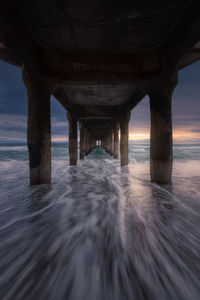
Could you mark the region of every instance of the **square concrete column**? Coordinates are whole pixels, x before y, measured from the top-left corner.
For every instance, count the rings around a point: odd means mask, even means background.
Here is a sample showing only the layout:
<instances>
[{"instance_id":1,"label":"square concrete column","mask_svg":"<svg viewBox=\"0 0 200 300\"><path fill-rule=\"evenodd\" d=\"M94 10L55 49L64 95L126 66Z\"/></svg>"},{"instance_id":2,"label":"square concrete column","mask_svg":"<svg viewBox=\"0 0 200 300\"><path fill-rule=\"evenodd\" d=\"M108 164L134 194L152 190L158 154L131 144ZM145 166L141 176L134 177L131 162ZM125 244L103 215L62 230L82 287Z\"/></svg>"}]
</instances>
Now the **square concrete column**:
<instances>
[{"instance_id":1,"label":"square concrete column","mask_svg":"<svg viewBox=\"0 0 200 300\"><path fill-rule=\"evenodd\" d=\"M120 150L121 162L121 166L125 166L128 165L128 148L129 130L129 126L130 115L130 111L128 111L122 113L119 120L120 124Z\"/></svg>"},{"instance_id":2,"label":"square concrete column","mask_svg":"<svg viewBox=\"0 0 200 300\"><path fill-rule=\"evenodd\" d=\"M77 143L77 120L74 119L70 112L67 112L67 116L69 127L69 151L70 165L77 165L78 150Z\"/></svg>"},{"instance_id":3,"label":"square concrete column","mask_svg":"<svg viewBox=\"0 0 200 300\"><path fill-rule=\"evenodd\" d=\"M88 131L87 136L87 154L91 153L90 152L90 135Z\"/></svg>"},{"instance_id":4,"label":"square concrete column","mask_svg":"<svg viewBox=\"0 0 200 300\"><path fill-rule=\"evenodd\" d=\"M117 123L114 127L114 150L113 157L116 159L118 159L118 155L119 139L119 126Z\"/></svg>"},{"instance_id":5,"label":"square concrete column","mask_svg":"<svg viewBox=\"0 0 200 300\"><path fill-rule=\"evenodd\" d=\"M101 140L101 144L102 148L106 149L105 148L105 138L104 136Z\"/></svg>"},{"instance_id":6,"label":"square concrete column","mask_svg":"<svg viewBox=\"0 0 200 300\"><path fill-rule=\"evenodd\" d=\"M105 137L105 150L108 154L109 152L109 137L108 132Z\"/></svg>"},{"instance_id":7,"label":"square concrete column","mask_svg":"<svg viewBox=\"0 0 200 300\"><path fill-rule=\"evenodd\" d=\"M86 134L85 129L80 123L80 159L83 160L85 156L86 146Z\"/></svg>"},{"instance_id":8,"label":"square concrete column","mask_svg":"<svg viewBox=\"0 0 200 300\"><path fill-rule=\"evenodd\" d=\"M51 182L51 131L50 108L50 93L47 86L29 74L24 70L23 73L23 79L26 85L28 94L28 117L27 138L27 142L29 153L30 182L31 185L42 184Z\"/></svg>"},{"instance_id":9,"label":"square concrete column","mask_svg":"<svg viewBox=\"0 0 200 300\"><path fill-rule=\"evenodd\" d=\"M170 89L166 89L166 90L154 92L149 94L150 99L151 121L151 126L150 149L150 173L152 182L161 183L171 183L172 171L173 154L172 145L172 127L171 104L171 100L172 92Z\"/></svg>"},{"instance_id":10,"label":"square concrete column","mask_svg":"<svg viewBox=\"0 0 200 300\"><path fill-rule=\"evenodd\" d=\"M88 155L89 151L89 141L88 132L86 129L85 134L85 155Z\"/></svg>"},{"instance_id":11,"label":"square concrete column","mask_svg":"<svg viewBox=\"0 0 200 300\"><path fill-rule=\"evenodd\" d=\"M93 149L94 145L94 140L92 135L90 133L89 138L89 153L91 153Z\"/></svg>"},{"instance_id":12,"label":"square concrete column","mask_svg":"<svg viewBox=\"0 0 200 300\"><path fill-rule=\"evenodd\" d=\"M111 131L109 135L109 148L110 156L113 156L114 151L114 147L112 146L114 146L113 131Z\"/></svg>"}]
</instances>

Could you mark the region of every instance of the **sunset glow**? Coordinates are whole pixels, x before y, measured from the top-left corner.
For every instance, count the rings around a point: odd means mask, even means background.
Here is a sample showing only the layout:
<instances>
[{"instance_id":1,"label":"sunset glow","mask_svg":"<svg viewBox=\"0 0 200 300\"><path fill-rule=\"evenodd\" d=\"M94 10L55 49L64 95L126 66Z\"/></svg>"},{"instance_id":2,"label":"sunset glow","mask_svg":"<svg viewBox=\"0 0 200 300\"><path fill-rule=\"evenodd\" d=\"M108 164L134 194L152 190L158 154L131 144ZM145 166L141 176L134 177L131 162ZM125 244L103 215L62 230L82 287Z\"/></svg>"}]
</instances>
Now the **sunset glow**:
<instances>
[{"instance_id":1,"label":"sunset glow","mask_svg":"<svg viewBox=\"0 0 200 300\"><path fill-rule=\"evenodd\" d=\"M173 134L173 138L175 141L194 140L200 141L200 132L192 132L192 128L185 128L181 129L174 129ZM143 131L139 131L139 129L134 131L129 132L129 140L135 140L139 141L144 140L149 140L150 138L150 130Z\"/></svg>"},{"instance_id":2,"label":"sunset glow","mask_svg":"<svg viewBox=\"0 0 200 300\"><path fill-rule=\"evenodd\" d=\"M173 132L173 138L175 142L182 141L193 141L200 142L200 132L192 132L193 129L192 128L188 128L178 129L175 128ZM134 129L136 130L131 129L133 130L129 131L129 140L132 141L148 141L150 138L150 128L148 131L147 129L142 131L141 132L139 128ZM52 135L52 142L61 143L69 142L68 141L68 136Z\"/></svg>"}]
</instances>

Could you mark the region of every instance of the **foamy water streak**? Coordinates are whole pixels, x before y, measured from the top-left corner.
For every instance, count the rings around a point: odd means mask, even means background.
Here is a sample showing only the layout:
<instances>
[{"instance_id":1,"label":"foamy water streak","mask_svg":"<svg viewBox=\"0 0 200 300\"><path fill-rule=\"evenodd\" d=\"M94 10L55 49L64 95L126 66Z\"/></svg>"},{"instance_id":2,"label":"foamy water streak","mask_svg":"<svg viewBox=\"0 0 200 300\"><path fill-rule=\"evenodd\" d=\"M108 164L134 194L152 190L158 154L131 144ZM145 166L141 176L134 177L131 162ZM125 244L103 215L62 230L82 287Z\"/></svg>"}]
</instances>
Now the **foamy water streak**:
<instances>
[{"instance_id":1,"label":"foamy water streak","mask_svg":"<svg viewBox=\"0 0 200 300\"><path fill-rule=\"evenodd\" d=\"M130 167L120 168L118 160L112 160L103 153L93 153L86 161L80 162L78 167L68 167L68 160L53 160L53 184L34 187L28 187L28 160L6 160L1 162L0 169L1 198L0 209L0 299L11 299L86 300L121 300L166 299L195 300L199 299L200 226L199 217L200 208L199 161L175 161L173 184L164 186L149 183L149 166L148 162L138 163L132 155Z\"/></svg>"}]
</instances>

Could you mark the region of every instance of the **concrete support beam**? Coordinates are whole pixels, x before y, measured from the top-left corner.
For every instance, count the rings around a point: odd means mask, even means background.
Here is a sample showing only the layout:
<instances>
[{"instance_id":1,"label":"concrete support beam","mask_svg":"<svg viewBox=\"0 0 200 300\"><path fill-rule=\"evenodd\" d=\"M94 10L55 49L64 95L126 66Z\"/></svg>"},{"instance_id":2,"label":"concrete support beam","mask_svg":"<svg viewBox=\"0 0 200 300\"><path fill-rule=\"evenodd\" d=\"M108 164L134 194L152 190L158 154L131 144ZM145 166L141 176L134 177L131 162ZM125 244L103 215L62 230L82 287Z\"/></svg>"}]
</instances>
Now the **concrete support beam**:
<instances>
[{"instance_id":1,"label":"concrete support beam","mask_svg":"<svg viewBox=\"0 0 200 300\"><path fill-rule=\"evenodd\" d=\"M23 78L27 88L28 96L28 117L27 140L29 155L30 179L30 185L42 184L51 182L51 130L50 107L50 94L47 87L40 82L36 79L32 77L23 70Z\"/></svg>"},{"instance_id":2,"label":"concrete support beam","mask_svg":"<svg viewBox=\"0 0 200 300\"><path fill-rule=\"evenodd\" d=\"M111 153L113 157L114 155L114 132L112 129L111 138Z\"/></svg>"},{"instance_id":3,"label":"concrete support beam","mask_svg":"<svg viewBox=\"0 0 200 300\"><path fill-rule=\"evenodd\" d=\"M81 125L80 128L80 159L83 160L84 160L86 148L86 136L85 127L84 129Z\"/></svg>"},{"instance_id":4,"label":"concrete support beam","mask_svg":"<svg viewBox=\"0 0 200 300\"><path fill-rule=\"evenodd\" d=\"M112 143L113 145L112 132L110 132L108 136L108 150L111 157L113 154L113 147Z\"/></svg>"},{"instance_id":5,"label":"concrete support beam","mask_svg":"<svg viewBox=\"0 0 200 300\"><path fill-rule=\"evenodd\" d=\"M88 155L89 151L89 135L87 131L86 132L86 148L85 155Z\"/></svg>"},{"instance_id":6,"label":"concrete support beam","mask_svg":"<svg viewBox=\"0 0 200 300\"><path fill-rule=\"evenodd\" d=\"M120 135L121 133L120 140L120 148L121 162L121 166L125 166L128 165L128 146L129 130L128 123L129 125L130 115L130 111L126 111L128 112L123 112L121 116L119 121L120 123Z\"/></svg>"},{"instance_id":7,"label":"concrete support beam","mask_svg":"<svg viewBox=\"0 0 200 300\"><path fill-rule=\"evenodd\" d=\"M88 132L87 137L87 154L91 153L91 152L95 146L95 141L92 135Z\"/></svg>"},{"instance_id":8,"label":"concrete support beam","mask_svg":"<svg viewBox=\"0 0 200 300\"><path fill-rule=\"evenodd\" d=\"M77 122L69 112L67 112L67 116L69 127L69 151L70 165L77 165L78 148L77 147Z\"/></svg>"},{"instance_id":9,"label":"concrete support beam","mask_svg":"<svg viewBox=\"0 0 200 300\"><path fill-rule=\"evenodd\" d=\"M151 122L151 128L150 151L150 173L152 182L161 183L171 183L172 169L173 154L172 145L172 127L171 104L171 100L172 92L170 89L166 89L166 90L154 92L149 94L150 98Z\"/></svg>"},{"instance_id":10,"label":"concrete support beam","mask_svg":"<svg viewBox=\"0 0 200 300\"><path fill-rule=\"evenodd\" d=\"M102 148L106 149L105 148L105 137L103 137L101 141L101 144Z\"/></svg>"},{"instance_id":11,"label":"concrete support beam","mask_svg":"<svg viewBox=\"0 0 200 300\"><path fill-rule=\"evenodd\" d=\"M109 143L110 142L109 139L109 134L107 134L105 138L105 149L108 154L110 154L110 150Z\"/></svg>"},{"instance_id":12,"label":"concrete support beam","mask_svg":"<svg viewBox=\"0 0 200 300\"><path fill-rule=\"evenodd\" d=\"M89 154L91 152L92 146L91 135L89 133Z\"/></svg>"},{"instance_id":13,"label":"concrete support beam","mask_svg":"<svg viewBox=\"0 0 200 300\"><path fill-rule=\"evenodd\" d=\"M109 130L106 135L104 139L104 143L103 143L105 151L112 156L113 154L113 139L112 132L113 131Z\"/></svg>"},{"instance_id":14,"label":"concrete support beam","mask_svg":"<svg viewBox=\"0 0 200 300\"><path fill-rule=\"evenodd\" d=\"M119 138L119 127L117 123L114 127L114 150L113 157L116 159L118 159L118 154Z\"/></svg>"}]
</instances>

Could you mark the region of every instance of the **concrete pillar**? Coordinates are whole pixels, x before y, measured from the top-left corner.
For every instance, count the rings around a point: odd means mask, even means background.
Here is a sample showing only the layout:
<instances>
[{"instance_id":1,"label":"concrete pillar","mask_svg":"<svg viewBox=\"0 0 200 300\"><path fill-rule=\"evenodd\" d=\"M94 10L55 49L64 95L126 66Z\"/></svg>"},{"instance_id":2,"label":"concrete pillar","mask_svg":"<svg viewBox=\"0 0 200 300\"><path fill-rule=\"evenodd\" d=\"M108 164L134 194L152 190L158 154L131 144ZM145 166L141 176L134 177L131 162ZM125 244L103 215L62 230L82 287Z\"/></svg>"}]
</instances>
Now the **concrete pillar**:
<instances>
[{"instance_id":1,"label":"concrete pillar","mask_svg":"<svg viewBox=\"0 0 200 300\"><path fill-rule=\"evenodd\" d=\"M107 153L109 153L108 148L108 133L106 133L106 136L105 134L103 145L106 152Z\"/></svg>"},{"instance_id":2,"label":"concrete pillar","mask_svg":"<svg viewBox=\"0 0 200 300\"><path fill-rule=\"evenodd\" d=\"M85 156L87 156L87 130L85 128Z\"/></svg>"},{"instance_id":3,"label":"concrete pillar","mask_svg":"<svg viewBox=\"0 0 200 300\"><path fill-rule=\"evenodd\" d=\"M86 134L85 130L81 125L80 130L80 159L83 160L85 156L86 146Z\"/></svg>"},{"instance_id":4,"label":"concrete pillar","mask_svg":"<svg viewBox=\"0 0 200 300\"><path fill-rule=\"evenodd\" d=\"M108 132L105 138L105 150L109 155L109 137Z\"/></svg>"},{"instance_id":5,"label":"concrete pillar","mask_svg":"<svg viewBox=\"0 0 200 300\"><path fill-rule=\"evenodd\" d=\"M86 148L85 155L88 155L89 151L89 135L87 130L86 133Z\"/></svg>"},{"instance_id":6,"label":"concrete pillar","mask_svg":"<svg viewBox=\"0 0 200 300\"><path fill-rule=\"evenodd\" d=\"M114 127L114 150L113 157L116 159L118 159L118 154L119 138L119 127L117 123Z\"/></svg>"},{"instance_id":7,"label":"concrete pillar","mask_svg":"<svg viewBox=\"0 0 200 300\"><path fill-rule=\"evenodd\" d=\"M89 133L88 139L88 143L89 141L88 146L89 146L88 149L88 153L92 152L91 151L91 135Z\"/></svg>"},{"instance_id":8,"label":"concrete pillar","mask_svg":"<svg viewBox=\"0 0 200 300\"><path fill-rule=\"evenodd\" d=\"M23 72L23 78L27 88L28 96L28 117L27 140L29 155L30 179L30 185L42 184L51 182L51 131L50 108L50 94L47 87L36 79L24 71Z\"/></svg>"},{"instance_id":9,"label":"concrete pillar","mask_svg":"<svg viewBox=\"0 0 200 300\"><path fill-rule=\"evenodd\" d=\"M130 113L128 110L127 112L123 112L121 116L119 121L120 123L120 148L121 162L121 166L125 166L128 165L128 146L129 128L128 126L130 118Z\"/></svg>"},{"instance_id":10,"label":"concrete pillar","mask_svg":"<svg viewBox=\"0 0 200 300\"><path fill-rule=\"evenodd\" d=\"M94 141L94 137L92 135L91 140L91 152L95 146Z\"/></svg>"},{"instance_id":11,"label":"concrete pillar","mask_svg":"<svg viewBox=\"0 0 200 300\"><path fill-rule=\"evenodd\" d=\"M101 145L104 149L104 136L101 140Z\"/></svg>"},{"instance_id":12,"label":"concrete pillar","mask_svg":"<svg viewBox=\"0 0 200 300\"><path fill-rule=\"evenodd\" d=\"M110 144L111 142L110 146L111 152L111 156L114 156L114 137L113 130L111 131L111 135L110 140L111 138Z\"/></svg>"},{"instance_id":13,"label":"concrete pillar","mask_svg":"<svg viewBox=\"0 0 200 300\"><path fill-rule=\"evenodd\" d=\"M108 153L109 153L111 157L112 155L112 136L111 132L109 132L108 137L108 144L107 145L108 149Z\"/></svg>"},{"instance_id":14,"label":"concrete pillar","mask_svg":"<svg viewBox=\"0 0 200 300\"><path fill-rule=\"evenodd\" d=\"M69 127L69 151L70 165L77 165L77 158L78 154L77 143L77 122L69 112L67 112L67 115Z\"/></svg>"},{"instance_id":15,"label":"concrete pillar","mask_svg":"<svg viewBox=\"0 0 200 300\"><path fill-rule=\"evenodd\" d=\"M88 135L88 154L92 151L93 147L93 139L90 133Z\"/></svg>"},{"instance_id":16,"label":"concrete pillar","mask_svg":"<svg viewBox=\"0 0 200 300\"><path fill-rule=\"evenodd\" d=\"M173 154L172 145L172 127L171 104L171 100L172 92L170 89L166 90L154 92L149 94L150 98L151 122L151 128L150 151L150 173L152 182L163 183L171 183L172 169Z\"/></svg>"}]
</instances>

